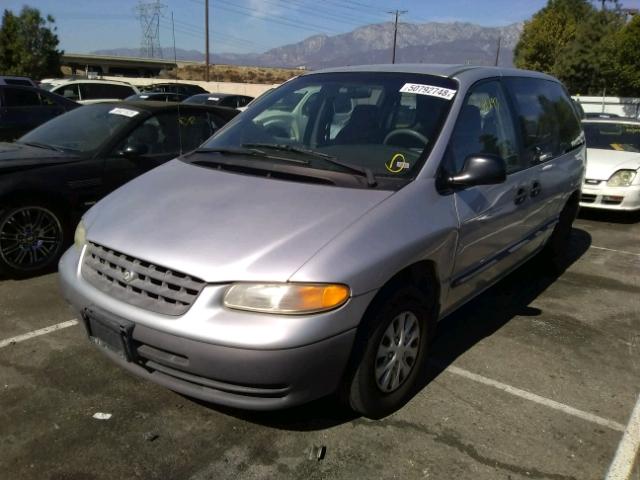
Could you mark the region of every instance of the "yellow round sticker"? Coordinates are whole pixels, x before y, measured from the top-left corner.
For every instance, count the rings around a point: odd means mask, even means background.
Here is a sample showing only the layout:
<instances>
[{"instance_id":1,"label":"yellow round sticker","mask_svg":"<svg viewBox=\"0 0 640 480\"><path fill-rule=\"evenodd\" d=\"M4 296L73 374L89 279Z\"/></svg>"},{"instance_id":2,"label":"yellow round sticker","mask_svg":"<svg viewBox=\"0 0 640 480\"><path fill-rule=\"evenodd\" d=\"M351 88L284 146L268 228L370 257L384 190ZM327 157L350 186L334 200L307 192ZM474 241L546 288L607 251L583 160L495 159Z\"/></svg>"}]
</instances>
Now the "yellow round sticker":
<instances>
[{"instance_id":1,"label":"yellow round sticker","mask_svg":"<svg viewBox=\"0 0 640 480\"><path fill-rule=\"evenodd\" d=\"M386 169L390 172L395 174L400 173L404 169L408 168L408 164L405 160L404 154L400 153L396 153L389 161L385 163Z\"/></svg>"}]
</instances>

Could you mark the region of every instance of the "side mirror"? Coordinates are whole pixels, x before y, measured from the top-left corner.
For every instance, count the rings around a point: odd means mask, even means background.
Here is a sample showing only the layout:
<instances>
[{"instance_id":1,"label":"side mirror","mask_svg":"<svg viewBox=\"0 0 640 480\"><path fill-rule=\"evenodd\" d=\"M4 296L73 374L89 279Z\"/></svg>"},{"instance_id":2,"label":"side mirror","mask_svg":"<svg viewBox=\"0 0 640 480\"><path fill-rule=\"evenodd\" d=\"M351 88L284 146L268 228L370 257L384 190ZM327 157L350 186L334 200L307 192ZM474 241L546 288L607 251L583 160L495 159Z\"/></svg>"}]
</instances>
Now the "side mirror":
<instances>
[{"instance_id":1,"label":"side mirror","mask_svg":"<svg viewBox=\"0 0 640 480\"><path fill-rule=\"evenodd\" d=\"M126 158L131 159L139 157L146 154L149 150L147 145L141 144L137 144L133 145L126 146L122 151L120 155Z\"/></svg>"},{"instance_id":2,"label":"side mirror","mask_svg":"<svg viewBox=\"0 0 640 480\"><path fill-rule=\"evenodd\" d=\"M504 160L498 156L487 154L481 155L472 155L466 158L463 170L457 175L450 177L447 182L449 186L456 187L467 187L479 185L490 185L503 183L506 179L506 165Z\"/></svg>"}]
</instances>

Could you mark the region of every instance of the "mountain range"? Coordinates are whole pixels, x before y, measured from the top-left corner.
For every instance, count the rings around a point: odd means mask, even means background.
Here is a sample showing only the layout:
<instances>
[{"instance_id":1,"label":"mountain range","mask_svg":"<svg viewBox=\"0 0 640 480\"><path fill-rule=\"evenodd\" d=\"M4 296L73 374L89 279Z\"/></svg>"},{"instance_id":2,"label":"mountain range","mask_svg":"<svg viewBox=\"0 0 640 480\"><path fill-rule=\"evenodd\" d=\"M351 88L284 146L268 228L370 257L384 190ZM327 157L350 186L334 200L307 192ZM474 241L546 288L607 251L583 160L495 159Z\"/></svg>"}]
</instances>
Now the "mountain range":
<instances>
[{"instance_id":1,"label":"mountain range","mask_svg":"<svg viewBox=\"0 0 640 480\"><path fill-rule=\"evenodd\" d=\"M499 41L500 45L499 66L513 66L513 51L522 31L523 23L516 23L502 27L486 27L470 23L455 22L449 23L430 22L425 24L399 23L396 56L396 63L464 63L494 65ZM311 36L300 42L271 49L263 53L236 54L232 53L220 53L210 58L211 63L279 67L293 67L304 66L309 69L360 64L390 63L393 40L393 23L387 22L360 27L350 32L334 36L320 35ZM196 50L175 49L177 60L204 61L204 54ZM91 52L95 54L125 56L139 56L139 49L118 48ZM163 48L163 58L174 58L173 49Z\"/></svg>"}]
</instances>

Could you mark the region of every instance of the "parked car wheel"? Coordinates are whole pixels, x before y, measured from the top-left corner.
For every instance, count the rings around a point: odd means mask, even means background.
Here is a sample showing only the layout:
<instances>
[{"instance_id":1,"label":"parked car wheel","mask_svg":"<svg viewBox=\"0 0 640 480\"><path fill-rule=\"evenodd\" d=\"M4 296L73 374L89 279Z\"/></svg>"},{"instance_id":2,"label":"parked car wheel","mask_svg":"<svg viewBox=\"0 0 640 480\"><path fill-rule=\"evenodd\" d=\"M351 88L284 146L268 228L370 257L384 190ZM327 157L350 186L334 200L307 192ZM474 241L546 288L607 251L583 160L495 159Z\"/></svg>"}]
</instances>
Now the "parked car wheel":
<instances>
[{"instance_id":1,"label":"parked car wheel","mask_svg":"<svg viewBox=\"0 0 640 480\"><path fill-rule=\"evenodd\" d=\"M64 224L61 216L53 209L42 204L31 203L9 207L0 212L0 271L8 275L21 277L44 272L53 265L60 258L66 238Z\"/></svg>"},{"instance_id":2,"label":"parked car wheel","mask_svg":"<svg viewBox=\"0 0 640 480\"><path fill-rule=\"evenodd\" d=\"M373 418L381 418L399 409L410 399L417 380L426 365L427 350L431 323L430 314L431 310L418 290L409 288L397 291L378 309L370 312L371 318L363 319L366 330L353 350L359 357L348 391L348 402L351 408L366 417Z\"/></svg>"}]
</instances>

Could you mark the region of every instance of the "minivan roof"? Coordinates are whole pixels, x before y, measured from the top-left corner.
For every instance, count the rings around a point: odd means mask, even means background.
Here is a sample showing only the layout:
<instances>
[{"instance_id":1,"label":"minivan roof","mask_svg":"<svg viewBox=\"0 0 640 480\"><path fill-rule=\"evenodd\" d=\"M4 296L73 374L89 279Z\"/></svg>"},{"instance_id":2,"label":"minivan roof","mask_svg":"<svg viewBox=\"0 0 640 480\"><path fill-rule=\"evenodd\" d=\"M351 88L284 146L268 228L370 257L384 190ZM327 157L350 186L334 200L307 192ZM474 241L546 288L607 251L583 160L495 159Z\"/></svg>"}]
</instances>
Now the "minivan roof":
<instances>
[{"instance_id":1,"label":"minivan roof","mask_svg":"<svg viewBox=\"0 0 640 480\"><path fill-rule=\"evenodd\" d=\"M378 65L366 65L330 68L310 72L303 75L311 75L319 73L360 72L389 72L419 74L425 74L450 78L463 78L468 75L473 77L484 76L488 77L503 76L524 76L557 81L554 77L538 72L527 70L512 68L475 65L453 64L382 64Z\"/></svg>"}]
</instances>

